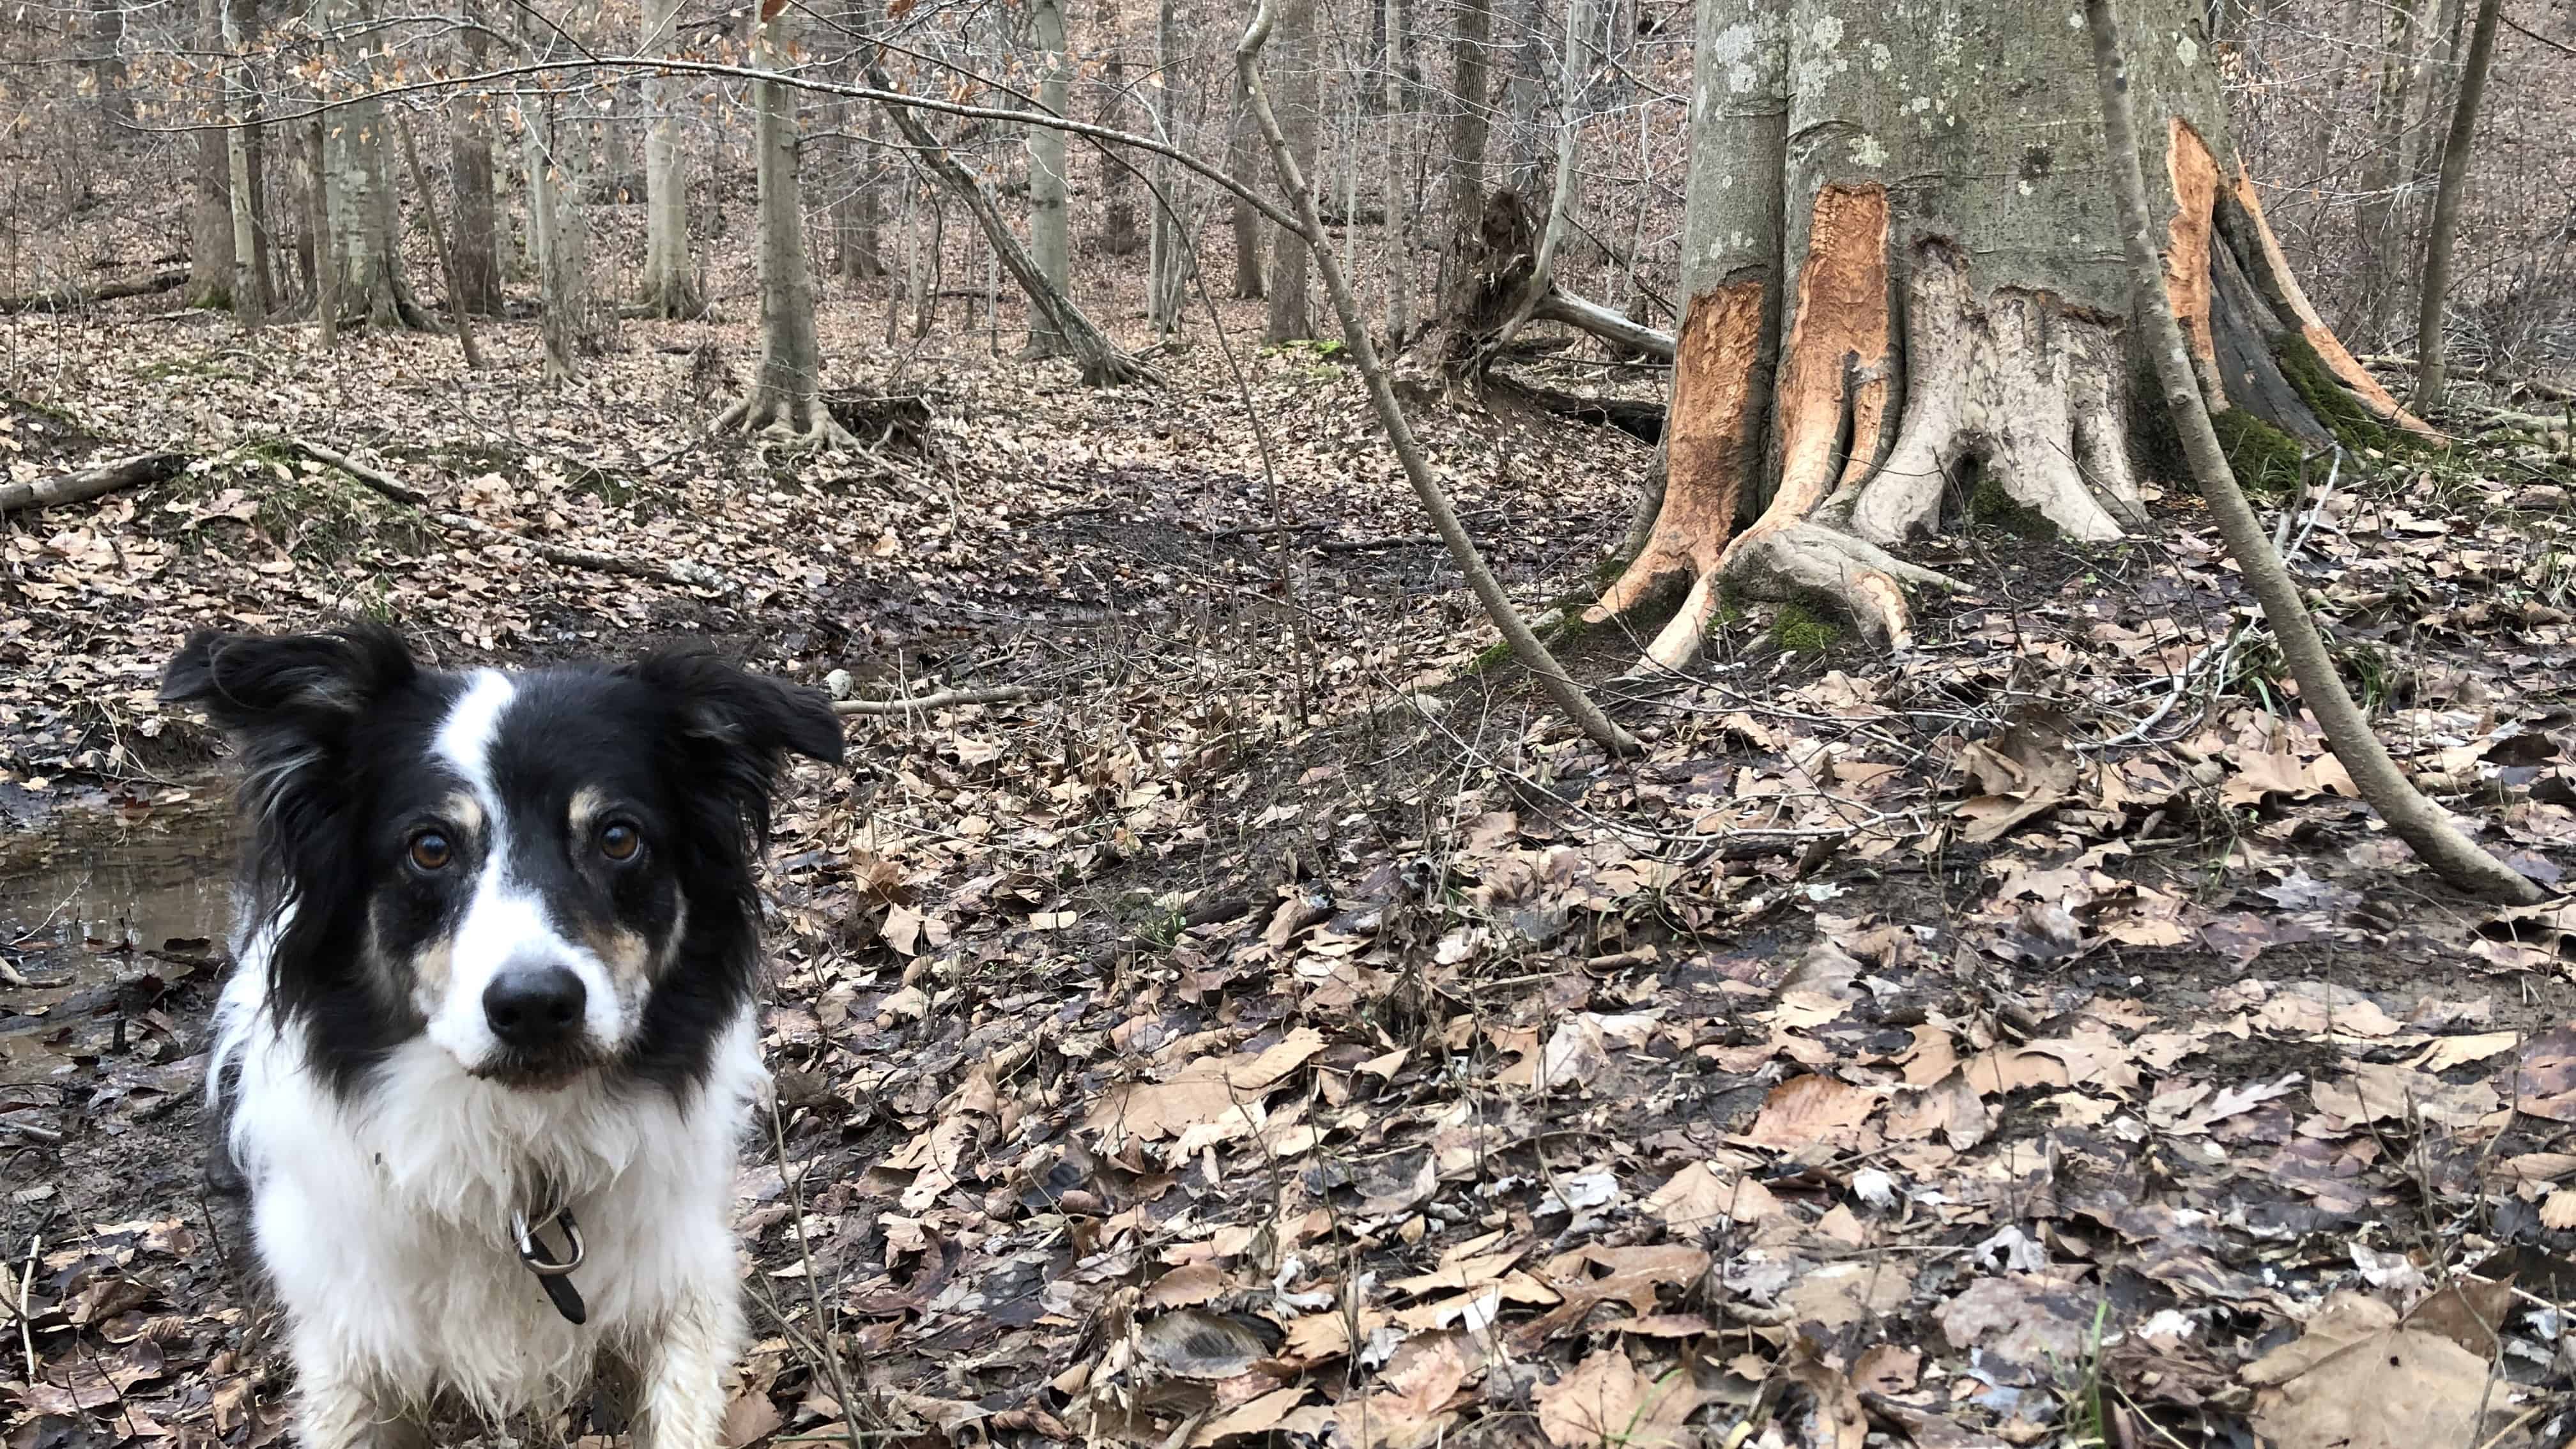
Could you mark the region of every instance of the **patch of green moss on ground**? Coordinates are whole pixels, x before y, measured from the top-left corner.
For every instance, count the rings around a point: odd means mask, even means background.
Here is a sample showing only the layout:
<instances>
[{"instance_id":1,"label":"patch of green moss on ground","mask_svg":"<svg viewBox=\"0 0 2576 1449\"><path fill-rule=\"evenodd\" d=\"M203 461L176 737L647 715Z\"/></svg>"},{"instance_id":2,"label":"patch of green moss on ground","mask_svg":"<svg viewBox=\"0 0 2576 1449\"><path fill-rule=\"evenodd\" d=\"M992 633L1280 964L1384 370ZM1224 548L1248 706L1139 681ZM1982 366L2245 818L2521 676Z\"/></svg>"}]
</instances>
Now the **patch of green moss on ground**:
<instances>
[{"instance_id":1,"label":"patch of green moss on ground","mask_svg":"<svg viewBox=\"0 0 2576 1449\"><path fill-rule=\"evenodd\" d=\"M2209 418L2239 487L2247 493L2268 498L2286 496L2298 486L2306 451L2297 440L2241 406L2212 414Z\"/></svg>"},{"instance_id":2,"label":"patch of green moss on ground","mask_svg":"<svg viewBox=\"0 0 2576 1449\"><path fill-rule=\"evenodd\" d=\"M1998 479L1988 476L1980 479L1969 500L1969 515L1975 521L2021 538L2037 541L2053 541L2060 535L2057 526L2043 511L2017 500Z\"/></svg>"},{"instance_id":3,"label":"patch of green moss on ground","mask_svg":"<svg viewBox=\"0 0 2576 1449\"><path fill-rule=\"evenodd\" d=\"M1783 652L1795 655L1821 655L1830 651L1843 635L1843 626L1835 620L1803 604L1793 602L1782 604L1774 615L1772 633L1774 641Z\"/></svg>"}]
</instances>

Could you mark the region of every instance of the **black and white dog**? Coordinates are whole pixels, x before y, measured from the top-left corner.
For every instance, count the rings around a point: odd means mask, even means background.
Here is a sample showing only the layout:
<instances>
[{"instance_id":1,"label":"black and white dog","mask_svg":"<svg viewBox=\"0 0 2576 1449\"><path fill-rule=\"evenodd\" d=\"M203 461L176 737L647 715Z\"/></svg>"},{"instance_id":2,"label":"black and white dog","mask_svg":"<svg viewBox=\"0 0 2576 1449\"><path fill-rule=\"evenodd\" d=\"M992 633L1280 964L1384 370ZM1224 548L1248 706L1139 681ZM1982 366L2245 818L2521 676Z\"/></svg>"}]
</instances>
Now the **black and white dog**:
<instances>
[{"instance_id":1,"label":"black and white dog","mask_svg":"<svg viewBox=\"0 0 2576 1449\"><path fill-rule=\"evenodd\" d=\"M200 633L167 668L162 698L198 705L240 742L247 843L235 969L217 1008L213 1090L230 1113L228 1145L249 1184L258 1254L287 1308L305 1444L320 1449L419 1443L432 1413L459 1409L487 1418L568 1404L601 1368L632 1376L640 1441L652 1449L714 1449L742 1321L731 1216L738 1139L766 1082L753 1015L760 912L753 872L784 754L841 759L841 728L820 692L749 675L701 651L519 674L427 671L390 630L358 626L334 633L277 637Z\"/></svg>"}]
</instances>

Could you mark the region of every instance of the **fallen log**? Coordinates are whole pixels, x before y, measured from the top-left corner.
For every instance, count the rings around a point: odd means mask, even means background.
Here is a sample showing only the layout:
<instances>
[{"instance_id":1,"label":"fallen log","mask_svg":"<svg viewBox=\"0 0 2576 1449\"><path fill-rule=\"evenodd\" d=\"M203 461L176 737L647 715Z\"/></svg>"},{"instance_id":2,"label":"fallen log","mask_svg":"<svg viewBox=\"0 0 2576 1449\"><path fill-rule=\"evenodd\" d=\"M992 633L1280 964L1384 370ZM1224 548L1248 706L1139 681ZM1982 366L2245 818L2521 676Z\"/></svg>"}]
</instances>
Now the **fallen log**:
<instances>
[{"instance_id":1,"label":"fallen log","mask_svg":"<svg viewBox=\"0 0 2576 1449\"><path fill-rule=\"evenodd\" d=\"M152 453L68 473L40 478L26 483L0 484L0 515L20 510L88 501L116 491L174 478L186 466L187 458L173 453Z\"/></svg>"},{"instance_id":2,"label":"fallen log","mask_svg":"<svg viewBox=\"0 0 2576 1449\"><path fill-rule=\"evenodd\" d=\"M138 278L130 278L108 283L87 291L69 285L44 291L0 299L0 314L65 312L104 302L160 293L178 288L188 281L191 272L185 269L173 269Z\"/></svg>"},{"instance_id":3,"label":"fallen log","mask_svg":"<svg viewBox=\"0 0 2576 1449\"><path fill-rule=\"evenodd\" d=\"M1558 288L1552 288L1534 306L1530 315L1535 319L1551 320L1573 327L1604 340L1667 363L1674 361L1676 346L1674 336L1638 322L1614 310Z\"/></svg>"}]
</instances>

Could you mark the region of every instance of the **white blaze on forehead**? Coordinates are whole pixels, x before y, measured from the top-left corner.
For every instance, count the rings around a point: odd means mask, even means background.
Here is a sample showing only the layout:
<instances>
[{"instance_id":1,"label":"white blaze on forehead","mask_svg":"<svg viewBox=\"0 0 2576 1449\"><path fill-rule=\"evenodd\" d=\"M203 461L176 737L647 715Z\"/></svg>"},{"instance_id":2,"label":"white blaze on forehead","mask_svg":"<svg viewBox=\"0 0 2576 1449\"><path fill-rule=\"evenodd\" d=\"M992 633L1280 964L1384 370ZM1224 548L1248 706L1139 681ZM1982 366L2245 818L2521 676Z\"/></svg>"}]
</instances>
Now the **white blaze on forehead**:
<instances>
[{"instance_id":1,"label":"white blaze on forehead","mask_svg":"<svg viewBox=\"0 0 2576 1449\"><path fill-rule=\"evenodd\" d=\"M637 1004L621 1000L605 962L558 929L539 890L516 879L511 868L515 828L544 829L548 821L515 818L494 785L491 756L503 717L517 692L512 680L494 670L478 670L433 737L433 752L463 779L485 818L472 896L454 934L446 990L428 1022L428 1035L470 1071L490 1063L500 1053L483 1008L483 994L506 964L554 964L570 968L585 990L584 1028L600 1047L620 1047L633 1027Z\"/></svg>"},{"instance_id":2,"label":"white blaze on forehead","mask_svg":"<svg viewBox=\"0 0 2576 1449\"><path fill-rule=\"evenodd\" d=\"M516 694L515 685L502 673L487 669L474 672L468 689L456 700L433 741L433 750L473 787L488 811L497 812L490 767L490 754L503 713Z\"/></svg>"}]
</instances>

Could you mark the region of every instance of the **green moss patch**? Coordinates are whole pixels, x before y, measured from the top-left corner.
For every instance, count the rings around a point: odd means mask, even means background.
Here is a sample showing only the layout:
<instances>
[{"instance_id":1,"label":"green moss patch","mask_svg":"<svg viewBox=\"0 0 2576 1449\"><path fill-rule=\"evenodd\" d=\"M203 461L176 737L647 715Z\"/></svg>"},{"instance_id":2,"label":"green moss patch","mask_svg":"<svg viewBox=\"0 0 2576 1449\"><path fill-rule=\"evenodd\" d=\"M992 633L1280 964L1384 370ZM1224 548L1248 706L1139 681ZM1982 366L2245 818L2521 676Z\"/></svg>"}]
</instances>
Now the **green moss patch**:
<instances>
[{"instance_id":1,"label":"green moss patch","mask_svg":"<svg viewBox=\"0 0 2576 1449\"><path fill-rule=\"evenodd\" d=\"M1783 603L1775 613L1771 633L1774 641L1783 652L1795 655L1822 655L1831 651L1844 635L1844 626L1830 616L1801 603Z\"/></svg>"},{"instance_id":2,"label":"green moss patch","mask_svg":"<svg viewBox=\"0 0 2576 1449\"><path fill-rule=\"evenodd\" d=\"M2211 414L2211 423L2239 487L2249 494L2267 498L2285 497L2297 488L2306 451L2294 438L2244 408L2238 407Z\"/></svg>"},{"instance_id":3,"label":"green moss patch","mask_svg":"<svg viewBox=\"0 0 2576 1449\"><path fill-rule=\"evenodd\" d=\"M2331 434L2348 448L2375 448L2386 452L2419 450L2422 442L2413 432L2382 421L2335 375L2303 334L2287 331L2274 339L2275 356L2285 377Z\"/></svg>"}]
</instances>

